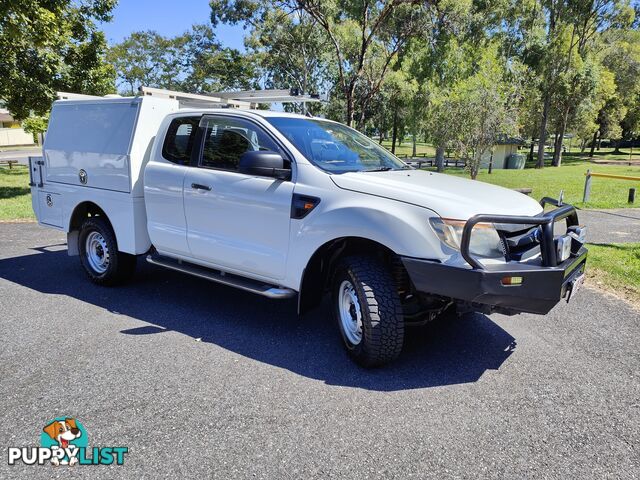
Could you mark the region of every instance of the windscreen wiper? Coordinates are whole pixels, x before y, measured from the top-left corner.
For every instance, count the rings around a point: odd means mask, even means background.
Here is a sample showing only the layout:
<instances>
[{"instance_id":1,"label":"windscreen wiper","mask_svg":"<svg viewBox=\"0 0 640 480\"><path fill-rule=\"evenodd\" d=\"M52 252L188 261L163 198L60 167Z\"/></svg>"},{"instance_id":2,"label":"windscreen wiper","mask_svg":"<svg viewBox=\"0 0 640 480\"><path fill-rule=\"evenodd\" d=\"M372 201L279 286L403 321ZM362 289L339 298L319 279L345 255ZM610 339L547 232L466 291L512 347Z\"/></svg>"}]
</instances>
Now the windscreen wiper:
<instances>
[{"instance_id":1,"label":"windscreen wiper","mask_svg":"<svg viewBox=\"0 0 640 480\"><path fill-rule=\"evenodd\" d=\"M392 167L380 167L378 168L363 170L365 172L380 172L392 170Z\"/></svg>"}]
</instances>

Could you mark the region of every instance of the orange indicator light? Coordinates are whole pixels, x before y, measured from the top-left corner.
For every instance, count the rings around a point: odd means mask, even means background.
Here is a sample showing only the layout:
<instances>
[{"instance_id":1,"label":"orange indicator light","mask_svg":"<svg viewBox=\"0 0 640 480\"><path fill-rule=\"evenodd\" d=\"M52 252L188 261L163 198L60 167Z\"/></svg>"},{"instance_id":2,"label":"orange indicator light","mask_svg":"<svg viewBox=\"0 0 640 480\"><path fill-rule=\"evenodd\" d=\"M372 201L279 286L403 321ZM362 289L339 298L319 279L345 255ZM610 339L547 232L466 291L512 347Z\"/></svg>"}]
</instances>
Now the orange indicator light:
<instances>
[{"instance_id":1,"label":"orange indicator light","mask_svg":"<svg viewBox=\"0 0 640 480\"><path fill-rule=\"evenodd\" d=\"M522 285L523 281L523 277L515 276L511 277L503 277L501 281L501 284L505 286L517 286Z\"/></svg>"}]
</instances>

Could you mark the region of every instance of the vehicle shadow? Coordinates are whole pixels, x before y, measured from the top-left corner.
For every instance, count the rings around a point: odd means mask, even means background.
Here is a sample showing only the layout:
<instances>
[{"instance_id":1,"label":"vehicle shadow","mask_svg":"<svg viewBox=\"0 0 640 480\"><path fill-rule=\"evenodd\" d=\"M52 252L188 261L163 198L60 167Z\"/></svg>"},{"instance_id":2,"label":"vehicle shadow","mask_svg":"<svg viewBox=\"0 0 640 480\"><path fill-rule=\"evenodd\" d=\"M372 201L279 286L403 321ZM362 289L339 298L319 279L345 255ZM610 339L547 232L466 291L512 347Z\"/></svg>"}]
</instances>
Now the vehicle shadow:
<instances>
[{"instance_id":1,"label":"vehicle shadow","mask_svg":"<svg viewBox=\"0 0 640 480\"><path fill-rule=\"evenodd\" d=\"M342 346L339 334L333 324L326 300L320 308L302 318L297 317L295 300L273 301L228 287L149 265L141 260L136 275L130 284L116 288L97 287L89 282L80 268L77 257L71 258L56 245L57 252L43 246L36 254L0 259L0 278L46 294L65 295L144 322L140 326L120 331L113 329L115 335L156 335L168 331L173 331L214 344L252 359L330 384L380 391L393 391L474 382L487 370L499 368L515 349L514 338L483 314L470 314L460 320L451 314L427 326L407 328L404 352L397 361L381 369L368 370L358 367L349 360Z\"/></svg>"}]
</instances>

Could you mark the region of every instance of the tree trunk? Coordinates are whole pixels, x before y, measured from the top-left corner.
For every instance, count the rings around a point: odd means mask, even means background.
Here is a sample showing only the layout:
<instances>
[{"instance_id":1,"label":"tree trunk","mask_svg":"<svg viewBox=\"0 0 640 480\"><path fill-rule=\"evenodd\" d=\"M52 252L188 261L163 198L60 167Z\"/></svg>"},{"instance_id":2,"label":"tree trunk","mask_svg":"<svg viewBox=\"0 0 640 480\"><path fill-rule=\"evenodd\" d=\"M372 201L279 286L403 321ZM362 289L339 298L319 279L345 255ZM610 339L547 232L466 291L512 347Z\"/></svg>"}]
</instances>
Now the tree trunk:
<instances>
[{"instance_id":1,"label":"tree trunk","mask_svg":"<svg viewBox=\"0 0 640 480\"><path fill-rule=\"evenodd\" d=\"M398 117L397 109L394 113L393 121L392 134L392 146L391 151L394 155L395 154L395 150L397 137Z\"/></svg>"},{"instance_id":2,"label":"tree trunk","mask_svg":"<svg viewBox=\"0 0 640 480\"><path fill-rule=\"evenodd\" d=\"M470 176L472 180L476 180L478 172L479 162L480 161L476 162L475 160L475 156L474 156L472 161L468 161L467 164L471 164L469 171L470 172Z\"/></svg>"},{"instance_id":3,"label":"tree trunk","mask_svg":"<svg viewBox=\"0 0 640 480\"><path fill-rule=\"evenodd\" d=\"M553 166L560 167L562 162L562 154L563 142L569 115L570 108L568 106L563 113L562 121L558 132L555 140L554 151Z\"/></svg>"},{"instance_id":4,"label":"tree trunk","mask_svg":"<svg viewBox=\"0 0 640 480\"><path fill-rule=\"evenodd\" d=\"M559 134L557 130L554 134L553 145L553 149L552 166L558 166L556 165L558 149L558 144Z\"/></svg>"},{"instance_id":5,"label":"tree trunk","mask_svg":"<svg viewBox=\"0 0 640 480\"><path fill-rule=\"evenodd\" d=\"M558 162L560 162L560 158L562 147L562 135L557 131L555 137L553 140L553 159L551 162L551 166L556 167L558 166Z\"/></svg>"},{"instance_id":6,"label":"tree trunk","mask_svg":"<svg viewBox=\"0 0 640 480\"><path fill-rule=\"evenodd\" d=\"M537 156L537 161L536 168L544 168L544 159L545 147L547 132L547 125L549 113L551 98L550 94L547 92L545 96L541 121L540 124L539 137L538 135L539 140Z\"/></svg>"},{"instance_id":7,"label":"tree trunk","mask_svg":"<svg viewBox=\"0 0 640 480\"><path fill-rule=\"evenodd\" d=\"M366 116L364 108L363 108L361 112L360 117L358 121L357 128L361 133L365 134L366 128L365 129L366 120Z\"/></svg>"},{"instance_id":8,"label":"tree trunk","mask_svg":"<svg viewBox=\"0 0 640 480\"><path fill-rule=\"evenodd\" d=\"M559 168L562 164L563 148L563 136L562 134L559 138L558 149L558 153L554 155L554 166Z\"/></svg>"},{"instance_id":9,"label":"tree trunk","mask_svg":"<svg viewBox=\"0 0 640 480\"><path fill-rule=\"evenodd\" d=\"M621 154L620 147L621 140L617 140L616 142L615 140L615 146L614 153L616 154ZM599 148L598 149L599 151Z\"/></svg>"},{"instance_id":10,"label":"tree trunk","mask_svg":"<svg viewBox=\"0 0 640 480\"><path fill-rule=\"evenodd\" d=\"M596 144L598 138L599 130L596 130L594 133L593 138L591 144L589 156L591 159L594 155L594 152Z\"/></svg>"},{"instance_id":11,"label":"tree trunk","mask_svg":"<svg viewBox=\"0 0 640 480\"><path fill-rule=\"evenodd\" d=\"M346 95L346 112L345 123L352 128L355 114L354 109L354 99L353 92L347 90Z\"/></svg>"},{"instance_id":12,"label":"tree trunk","mask_svg":"<svg viewBox=\"0 0 640 480\"><path fill-rule=\"evenodd\" d=\"M413 143L412 152L412 157L415 158L416 158L417 152L417 137L415 131L412 135L412 145Z\"/></svg>"},{"instance_id":13,"label":"tree trunk","mask_svg":"<svg viewBox=\"0 0 640 480\"><path fill-rule=\"evenodd\" d=\"M438 172L442 172L444 171L445 149L444 147L437 147L436 150L436 156L435 160L437 169Z\"/></svg>"},{"instance_id":14,"label":"tree trunk","mask_svg":"<svg viewBox=\"0 0 640 480\"><path fill-rule=\"evenodd\" d=\"M531 140L531 144L530 148L528 161L531 162L533 162L534 154L534 148L535 136L532 135Z\"/></svg>"}]
</instances>

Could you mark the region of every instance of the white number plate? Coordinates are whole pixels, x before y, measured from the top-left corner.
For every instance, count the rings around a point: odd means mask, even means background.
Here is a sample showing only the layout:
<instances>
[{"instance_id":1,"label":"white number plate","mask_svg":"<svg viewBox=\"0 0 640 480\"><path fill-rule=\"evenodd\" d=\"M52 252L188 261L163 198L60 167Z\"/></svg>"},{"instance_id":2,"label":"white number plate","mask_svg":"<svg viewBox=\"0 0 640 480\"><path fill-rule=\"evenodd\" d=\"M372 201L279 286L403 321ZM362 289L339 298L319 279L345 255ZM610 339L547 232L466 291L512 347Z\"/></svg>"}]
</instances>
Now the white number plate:
<instances>
[{"instance_id":1,"label":"white number plate","mask_svg":"<svg viewBox=\"0 0 640 480\"><path fill-rule=\"evenodd\" d=\"M585 274L583 273L577 277L573 282L572 288L570 296L570 300L578 291L582 286L584 282L585 278Z\"/></svg>"}]
</instances>

